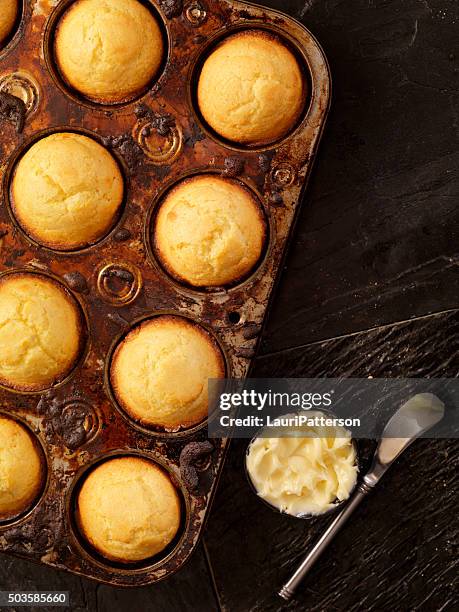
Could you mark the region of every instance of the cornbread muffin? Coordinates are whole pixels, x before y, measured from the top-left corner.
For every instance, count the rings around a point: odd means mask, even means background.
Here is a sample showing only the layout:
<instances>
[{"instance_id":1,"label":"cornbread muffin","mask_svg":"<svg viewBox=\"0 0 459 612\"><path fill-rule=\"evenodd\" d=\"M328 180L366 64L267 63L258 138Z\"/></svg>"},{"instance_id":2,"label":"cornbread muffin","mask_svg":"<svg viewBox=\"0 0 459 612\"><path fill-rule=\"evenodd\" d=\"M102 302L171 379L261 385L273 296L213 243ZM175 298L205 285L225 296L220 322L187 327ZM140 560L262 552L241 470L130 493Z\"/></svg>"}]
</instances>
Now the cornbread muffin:
<instances>
[{"instance_id":1,"label":"cornbread muffin","mask_svg":"<svg viewBox=\"0 0 459 612\"><path fill-rule=\"evenodd\" d=\"M222 178L215 175L201 175L183 181L169 193L162 204L156 217L154 232L154 243L157 257L169 273L178 279L196 287L213 287L231 284L247 276L257 263L262 254L267 232L264 216L260 205L254 195L237 181Z\"/></svg>"},{"instance_id":2,"label":"cornbread muffin","mask_svg":"<svg viewBox=\"0 0 459 612\"><path fill-rule=\"evenodd\" d=\"M117 348L113 356L110 371L110 375L113 392L120 406L133 418L146 425L161 427L174 430L193 426L203 421L208 412L208 378L224 378L225 368L222 353L207 332L182 317L164 315L146 321L135 328L127 335Z\"/></svg>"},{"instance_id":3,"label":"cornbread muffin","mask_svg":"<svg viewBox=\"0 0 459 612\"><path fill-rule=\"evenodd\" d=\"M0 46L4 43L11 33L17 17L18 16L19 4L18 5L19 0L0 0Z\"/></svg>"},{"instance_id":4,"label":"cornbread muffin","mask_svg":"<svg viewBox=\"0 0 459 612\"><path fill-rule=\"evenodd\" d=\"M164 53L163 37L157 21L150 11L138 0L76 0L64 14L57 27L55 46L55 57L62 75L69 85L91 100L103 103L119 103L134 97L142 92L158 72Z\"/></svg>"},{"instance_id":5,"label":"cornbread muffin","mask_svg":"<svg viewBox=\"0 0 459 612\"><path fill-rule=\"evenodd\" d=\"M63 132L53 134L36 142L19 161L14 172L11 188L11 202L13 213L25 232L36 241L50 248L63 251L75 250L95 243L107 234L117 220L123 200L124 188L123 178L117 162L105 148L89 137L80 134Z\"/></svg>"},{"instance_id":6,"label":"cornbread muffin","mask_svg":"<svg viewBox=\"0 0 459 612\"><path fill-rule=\"evenodd\" d=\"M14 420L1 416L0 421L0 521L9 520L21 514L30 508L41 492L44 480L43 455L37 443L35 443L30 432L23 426Z\"/></svg>"},{"instance_id":7,"label":"cornbread muffin","mask_svg":"<svg viewBox=\"0 0 459 612\"><path fill-rule=\"evenodd\" d=\"M198 84L198 104L205 121L219 134L229 140L248 145L261 145L271 143L285 136L297 124L305 105L306 85L300 65L294 55L277 36L260 30L250 30L235 34L227 38L212 52L203 65Z\"/></svg>"},{"instance_id":8,"label":"cornbread muffin","mask_svg":"<svg viewBox=\"0 0 459 612\"><path fill-rule=\"evenodd\" d=\"M111 459L101 464L93 470L83 484L77 500L77 519L81 532L89 542L101 555L113 561L128 563L145 560L163 551L173 540L179 529L181 517L180 501L176 490L167 474L158 466L149 460L138 457L129 456Z\"/></svg>"},{"instance_id":9,"label":"cornbread muffin","mask_svg":"<svg viewBox=\"0 0 459 612\"><path fill-rule=\"evenodd\" d=\"M82 316L77 302L65 288L55 281L39 274L24 272L3 275L0 279L0 384L19 391L38 391L48 388L66 377L70 372L80 356L84 341Z\"/></svg>"}]
</instances>

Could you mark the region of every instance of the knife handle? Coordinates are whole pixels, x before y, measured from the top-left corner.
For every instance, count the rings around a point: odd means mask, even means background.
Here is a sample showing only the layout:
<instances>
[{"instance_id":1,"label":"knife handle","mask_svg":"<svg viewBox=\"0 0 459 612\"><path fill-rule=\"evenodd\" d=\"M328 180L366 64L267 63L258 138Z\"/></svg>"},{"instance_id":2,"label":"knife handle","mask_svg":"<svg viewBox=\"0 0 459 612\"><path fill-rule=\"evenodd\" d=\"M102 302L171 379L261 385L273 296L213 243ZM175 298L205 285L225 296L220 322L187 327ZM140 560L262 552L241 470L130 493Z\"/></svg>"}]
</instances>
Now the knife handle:
<instances>
[{"instance_id":1,"label":"knife handle","mask_svg":"<svg viewBox=\"0 0 459 612\"><path fill-rule=\"evenodd\" d=\"M360 503L372 489L372 486L362 482L358 487L345 507L336 517L305 558L291 578L282 588L279 592L279 596L288 601L292 598L299 585L320 556L328 546L338 532L343 526Z\"/></svg>"}]
</instances>

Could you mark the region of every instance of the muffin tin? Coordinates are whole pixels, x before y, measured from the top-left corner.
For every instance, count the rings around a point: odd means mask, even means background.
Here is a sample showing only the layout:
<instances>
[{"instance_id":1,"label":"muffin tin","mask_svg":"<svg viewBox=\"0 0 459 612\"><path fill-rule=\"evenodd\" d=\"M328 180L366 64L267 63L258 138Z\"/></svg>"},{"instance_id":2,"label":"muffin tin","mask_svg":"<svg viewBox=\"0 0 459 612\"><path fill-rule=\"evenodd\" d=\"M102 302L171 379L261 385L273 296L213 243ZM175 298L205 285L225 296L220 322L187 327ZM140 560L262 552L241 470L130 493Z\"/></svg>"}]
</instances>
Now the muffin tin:
<instances>
[{"instance_id":1,"label":"muffin tin","mask_svg":"<svg viewBox=\"0 0 459 612\"><path fill-rule=\"evenodd\" d=\"M0 388L0 410L29 425L45 452L48 471L45 490L35 506L24 515L0 526L0 550L117 586L136 586L154 583L172 574L188 559L199 539L210 507L228 444L226 440L206 441L206 423L184 431L150 430L130 420L115 403L108 380L109 360L119 340L138 322L165 312L186 317L207 329L225 354L227 377L243 378L247 376L317 148L329 107L330 79L327 62L316 40L302 25L276 11L237 1L144 0L160 19L169 51L160 77L141 98L119 105L98 105L67 89L53 62L53 35L56 21L72 0L29 2L24 0L20 24L5 48L0 51L0 158L2 178L2 205L0 209L0 274L23 269L52 277L72 291L86 315L88 340L84 358L65 381L43 393L19 393ZM10 209L9 186L15 163L30 144L42 136L57 131L72 131L89 135L108 147L123 169L127 192L123 212L112 232L94 246L69 253L56 252L34 243L17 225ZM211 172L234 178L254 192L262 204L269 224L269 239L263 260L253 274L239 285L204 292L182 285L167 275L155 259L149 230L159 198L181 179L202 172ZM240 29L263 28L280 35L301 60L310 86L306 111L298 126L278 144L250 149L223 141L204 124L195 105L196 76L204 57L221 38ZM169 473L183 500L183 526L174 546L159 557L136 565L116 565L98 556L82 541L74 516L75 496L85 474L96 464L114 455L141 455L157 462Z\"/></svg>"}]
</instances>

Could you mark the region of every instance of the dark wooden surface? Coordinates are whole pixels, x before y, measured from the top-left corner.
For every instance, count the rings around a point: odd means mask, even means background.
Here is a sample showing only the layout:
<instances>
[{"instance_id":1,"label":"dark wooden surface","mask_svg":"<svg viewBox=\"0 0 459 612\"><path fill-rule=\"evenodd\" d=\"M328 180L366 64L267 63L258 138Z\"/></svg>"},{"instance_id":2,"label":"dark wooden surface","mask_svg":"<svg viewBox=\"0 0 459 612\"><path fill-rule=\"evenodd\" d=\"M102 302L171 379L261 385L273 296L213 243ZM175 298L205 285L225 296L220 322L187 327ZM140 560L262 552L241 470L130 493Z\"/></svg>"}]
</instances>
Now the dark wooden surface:
<instances>
[{"instance_id":1,"label":"dark wooden surface","mask_svg":"<svg viewBox=\"0 0 459 612\"><path fill-rule=\"evenodd\" d=\"M264 0L265 5L285 10L303 21L317 35L330 60L334 81L334 100L330 119L289 260L254 371L257 376L458 376L459 305L458 254L458 57L459 2L450 0ZM408 450L327 552L290 605L284 605L274 594L295 566L306 548L327 524L326 518L303 522L277 515L257 501L246 484L242 469L245 442L234 441L203 543L184 570L164 584L131 591L117 590L5 556L0 557L0 589L70 590L73 610L106 612L135 610L212 612L221 609L228 611L373 611L452 610L458 606L457 520L459 444L455 441L421 441Z\"/></svg>"}]
</instances>

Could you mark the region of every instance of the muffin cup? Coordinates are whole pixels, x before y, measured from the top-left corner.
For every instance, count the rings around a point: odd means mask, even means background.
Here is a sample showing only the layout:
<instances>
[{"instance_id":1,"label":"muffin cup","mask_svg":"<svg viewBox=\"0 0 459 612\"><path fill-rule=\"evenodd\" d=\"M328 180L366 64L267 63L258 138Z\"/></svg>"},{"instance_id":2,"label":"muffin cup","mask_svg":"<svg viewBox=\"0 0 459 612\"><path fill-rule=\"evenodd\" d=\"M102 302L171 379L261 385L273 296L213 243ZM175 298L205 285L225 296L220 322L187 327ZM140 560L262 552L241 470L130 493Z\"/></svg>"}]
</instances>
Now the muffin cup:
<instances>
[{"instance_id":1,"label":"muffin cup","mask_svg":"<svg viewBox=\"0 0 459 612\"><path fill-rule=\"evenodd\" d=\"M114 101L105 100L95 97L87 96L70 85L59 67L56 55L55 43L56 31L59 27L59 23L65 13L77 0L62 0L55 8L48 19L44 35L44 55L47 67L57 87L67 96L75 102L103 112L104 109L121 108L143 98L152 87L159 86L164 71L169 61L169 53L170 45L169 30L163 14L159 9L156 3L150 0L138 0L142 5L146 7L155 18L161 30L164 48L163 59L156 73L145 86L122 99Z\"/></svg>"},{"instance_id":2,"label":"muffin cup","mask_svg":"<svg viewBox=\"0 0 459 612\"><path fill-rule=\"evenodd\" d=\"M31 268L14 269L0 272L0 281L10 276L26 276L35 275L46 279L60 290L74 304L79 316L78 327L79 343L76 356L72 363L52 384L40 386L36 385L30 386L9 384L5 381L0 381L0 388L19 395L32 395L40 394L59 387L66 384L74 375L76 370L84 363L89 350L89 324L86 310L81 302L78 298L60 278L46 271L42 271L38 269L30 267Z\"/></svg>"},{"instance_id":3,"label":"muffin cup","mask_svg":"<svg viewBox=\"0 0 459 612\"><path fill-rule=\"evenodd\" d=\"M294 38L278 28L266 25L264 21L252 20L249 26L237 26L230 28L226 28L214 35L196 60L190 76L190 86L189 97L197 119L202 129L213 139L221 143L227 148L236 151L251 151L260 152L267 151L287 140L298 130L308 114L311 103L312 80L307 57ZM199 106L197 92L199 79L204 63L219 45L232 36L252 32L259 32L272 37L282 43L293 55L297 60L302 72L305 90L302 108L293 121L290 129L283 135L272 140L263 140L252 143L244 143L226 138L218 133L215 129L210 126L203 116Z\"/></svg>"},{"instance_id":4,"label":"muffin cup","mask_svg":"<svg viewBox=\"0 0 459 612\"><path fill-rule=\"evenodd\" d=\"M18 0L18 11L15 22L10 32L6 37L0 47L0 60L10 52L18 42L23 33L24 27L24 20L30 16L30 3L26 0Z\"/></svg>"},{"instance_id":5,"label":"muffin cup","mask_svg":"<svg viewBox=\"0 0 459 612\"><path fill-rule=\"evenodd\" d=\"M129 412L120 402L115 394L111 380L111 373L112 361L116 350L122 343L125 337L143 323L155 318L165 316L177 316L177 313L173 311L159 311L136 321L118 337L114 340L107 355L104 372L104 380L106 392L112 403L119 412L122 417L133 427L142 433L162 439L170 440L179 439L184 439L195 436L204 430L212 416L204 418L200 423L189 427L179 427L172 429L147 424L133 417ZM223 345L210 328L188 316L179 315L179 317L204 330L220 352L223 360L225 372L223 377L228 378L231 376L230 371L230 361Z\"/></svg>"},{"instance_id":6,"label":"muffin cup","mask_svg":"<svg viewBox=\"0 0 459 612\"><path fill-rule=\"evenodd\" d=\"M19 232L23 234L25 238L35 246L61 255L73 256L80 253L84 253L88 250L110 239L122 223L126 213L126 206L130 193L130 182L128 178L128 171L123 158L114 151L110 151L101 136L95 132L80 128L62 126L38 132L18 149L10 159L3 181L6 205L12 222ZM107 230L105 234L93 242L82 246L68 249L48 246L41 243L29 234L26 228L16 218L12 185L18 163L32 146L46 137L63 132L86 136L105 148L110 153L117 164L123 180L123 198L111 225Z\"/></svg>"},{"instance_id":7,"label":"muffin cup","mask_svg":"<svg viewBox=\"0 0 459 612\"><path fill-rule=\"evenodd\" d=\"M159 457L143 452L126 452L122 450L115 450L102 457L95 458L90 464L85 466L75 477L70 489L66 504L69 523L71 527L74 541L78 546L82 554L90 563L94 563L104 568L114 568L125 573L143 572L147 569L157 568L171 562L184 543L184 535L190 521L190 502L188 493L178 477L171 469L169 465ZM176 535L163 551L142 561L116 561L106 558L90 544L86 537L78 515L77 504L78 495L86 479L93 470L113 458L136 457L146 460L159 467L169 478L177 492L180 501L181 515L180 525Z\"/></svg>"},{"instance_id":8,"label":"muffin cup","mask_svg":"<svg viewBox=\"0 0 459 612\"><path fill-rule=\"evenodd\" d=\"M145 223L144 236L150 258L152 262L160 272L168 276L179 290L190 294L197 293L216 294L221 293L226 294L235 289L239 290L243 287L247 287L263 274L265 262L269 255L273 238L273 230L270 216L262 196L250 181L241 176L229 178L242 186L258 203L265 225L264 245L260 256L257 262L248 273L223 286L198 287L189 283L168 266L159 255L154 236L157 215L165 198L177 186L184 181L198 176L213 175L226 178L223 168L217 169L202 168L190 172L180 177L172 183L165 186L155 200L151 207Z\"/></svg>"},{"instance_id":9,"label":"muffin cup","mask_svg":"<svg viewBox=\"0 0 459 612\"><path fill-rule=\"evenodd\" d=\"M29 434L33 444L40 457L41 467L41 484L34 498L28 506L18 513L14 513L4 517L0 517L0 537L2 529L7 527L16 526L24 522L28 521L42 501L48 488L50 473L47 452L41 436L36 433L28 422L22 418L16 415L12 415L5 411L0 409L0 418L8 419L18 424Z\"/></svg>"}]
</instances>

